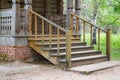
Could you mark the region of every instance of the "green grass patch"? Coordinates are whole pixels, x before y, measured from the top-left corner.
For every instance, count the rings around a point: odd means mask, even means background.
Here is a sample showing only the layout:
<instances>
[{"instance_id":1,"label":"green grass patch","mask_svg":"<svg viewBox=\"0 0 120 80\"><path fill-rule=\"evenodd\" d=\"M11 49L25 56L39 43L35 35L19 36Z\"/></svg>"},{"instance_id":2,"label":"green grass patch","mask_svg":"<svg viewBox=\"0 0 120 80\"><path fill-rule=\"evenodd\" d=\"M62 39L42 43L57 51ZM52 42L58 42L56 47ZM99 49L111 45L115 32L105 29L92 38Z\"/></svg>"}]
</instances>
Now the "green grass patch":
<instances>
[{"instance_id":1,"label":"green grass patch","mask_svg":"<svg viewBox=\"0 0 120 80\"><path fill-rule=\"evenodd\" d=\"M113 34L111 36L111 45L110 43L111 49L111 59L114 60L120 60L120 34L115 34L117 35ZM103 32L100 37L101 38L100 43L100 48L103 54L106 54L106 36ZM90 35L88 34L86 34L86 41L88 44L89 46L90 40ZM96 45L94 45L96 50L98 49L98 46Z\"/></svg>"}]
</instances>

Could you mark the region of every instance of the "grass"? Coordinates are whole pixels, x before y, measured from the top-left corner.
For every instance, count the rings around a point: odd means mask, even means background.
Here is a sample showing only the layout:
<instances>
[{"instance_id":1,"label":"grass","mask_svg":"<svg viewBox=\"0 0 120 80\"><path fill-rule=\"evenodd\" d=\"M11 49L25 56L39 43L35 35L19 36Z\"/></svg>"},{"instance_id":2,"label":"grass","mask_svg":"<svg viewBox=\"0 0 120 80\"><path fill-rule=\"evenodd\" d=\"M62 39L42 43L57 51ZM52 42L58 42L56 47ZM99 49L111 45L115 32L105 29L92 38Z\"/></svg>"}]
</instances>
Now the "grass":
<instances>
[{"instance_id":1,"label":"grass","mask_svg":"<svg viewBox=\"0 0 120 80\"><path fill-rule=\"evenodd\" d=\"M117 35L113 34L111 36L111 46L110 44L111 48L111 59L114 60L120 60L120 34L115 34ZM100 46L102 47L100 48L103 54L106 54L106 36L103 32L101 35ZM90 38L88 33L86 36L86 38L89 45L90 42ZM97 49L97 45L93 45L95 46L95 49Z\"/></svg>"}]
</instances>

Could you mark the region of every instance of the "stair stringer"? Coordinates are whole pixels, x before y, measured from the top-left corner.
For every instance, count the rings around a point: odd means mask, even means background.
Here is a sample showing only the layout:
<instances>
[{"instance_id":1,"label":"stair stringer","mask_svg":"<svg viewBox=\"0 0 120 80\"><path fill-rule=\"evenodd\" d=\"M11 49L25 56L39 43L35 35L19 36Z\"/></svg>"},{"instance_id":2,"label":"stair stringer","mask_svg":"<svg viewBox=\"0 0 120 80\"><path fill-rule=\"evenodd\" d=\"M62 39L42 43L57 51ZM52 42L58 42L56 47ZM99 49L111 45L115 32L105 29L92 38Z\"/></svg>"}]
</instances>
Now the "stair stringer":
<instances>
[{"instance_id":1,"label":"stair stringer","mask_svg":"<svg viewBox=\"0 0 120 80\"><path fill-rule=\"evenodd\" d=\"M34 41L29 41L29 46L41 55L53 64L56 65L60 64L59 63L57 57L52 57L49 55L49 51L43 51L41 48L41 46L36 46L34 43Z\"/></svg>"}]
</instances>

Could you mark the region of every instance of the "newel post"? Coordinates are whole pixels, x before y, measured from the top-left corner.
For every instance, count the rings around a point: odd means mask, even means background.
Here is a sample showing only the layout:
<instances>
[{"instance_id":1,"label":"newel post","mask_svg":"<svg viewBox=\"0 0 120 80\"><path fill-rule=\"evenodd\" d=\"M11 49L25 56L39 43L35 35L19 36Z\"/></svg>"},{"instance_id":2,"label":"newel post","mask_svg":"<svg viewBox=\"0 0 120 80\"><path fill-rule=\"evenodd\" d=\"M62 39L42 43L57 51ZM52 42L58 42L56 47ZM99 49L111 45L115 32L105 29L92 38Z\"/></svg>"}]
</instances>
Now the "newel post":
<instances>
[{"instance_id":1,"label":"newel post","mask_svg":"<svg viewBox=\"0 0 120 80\"><path fill-rule=\"evenodd\" d=\"M110 60L110 50L111 38L111 29L109 28L107 29L106 40L106 55L108 56L108 60Z\"/></svg>"},{"instance_id":2,"label":"newel post","mask_svg":"<svg viewBox=\"0 0 120 80\"><path fill-rule=\"evenodd\" d=\"M68 30L66 34L66 67L69 68L71 67L71 40L72 30Z\"/></svg>"}]
</instances>

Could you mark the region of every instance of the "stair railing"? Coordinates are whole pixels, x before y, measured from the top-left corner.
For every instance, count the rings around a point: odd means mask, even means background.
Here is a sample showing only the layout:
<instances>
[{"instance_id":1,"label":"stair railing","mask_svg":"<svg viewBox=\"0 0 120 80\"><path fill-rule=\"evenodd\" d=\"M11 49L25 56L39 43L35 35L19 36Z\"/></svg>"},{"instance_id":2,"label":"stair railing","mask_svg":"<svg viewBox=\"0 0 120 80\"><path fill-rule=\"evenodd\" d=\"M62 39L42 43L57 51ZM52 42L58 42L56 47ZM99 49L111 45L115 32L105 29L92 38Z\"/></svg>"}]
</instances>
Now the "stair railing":
<instances>
[{"instance_id":1,"label":"stair railing","mask_svg":"<svg viewBox=\"0 0 120 80\"><path fill-rule=\"evenodd\" d=\"M76 22L75 24L76 30L75 29L76 33L75 31L77 38L79 35L79 24L83 23L81 24L83 24L82 31L83 32L82 35L83 35L82 40L84 42L86 42L86 28L89 28L89 31L87 32L90 32L90 46L92 46L92 39L93 33L92 35L93 29L94 28L96 28L97 32L97 37L98 35L97 40L97 48L100 52L101 45L100 42L101 40L100 35L101 37L101 32L104 32L106 35L106 55L108 56L108 60L110 60L110 42L111 34L111 30L109 27L107 30L101 29L103 28L98 27L92 23L82 18L81 17L74 14L71 14L70 17L70 28L72 31L73 33L73 28L74 24L73 23L75 19Z\"/></svg>"},{"instance_id":2,"label":"stair railing","mask_svg":"<svg viewBox=\"0 0 120 80\"><path fill-rule=\"evenodd\" d=\"M52 31L53 27L56 28L57 34L56 32L57 38L57 54L59 57L60 53L60 41L61 33L66 33L62 35L66 36L66 67L71 67L71 37L72 39L71 35L72 37L71 30L66 31L65 29L56 24L44 17L32 10L29 10L29 24L28 28L29 34L30 36L36 39L38 39L41 34L42 36L42 44L44 44L45 38L45 26L48 26L49 30L48 29L49 39L49 47L51 50L52 46L52 38L55 38L53 36L53 32L55 31ZM38 20L39 22L41 18L41 22L42 26L41 25L42 32L40 33L38 29L39 28L38 23L39 23ZM33 27L34 26L36 27Z\"/></svg>"},{"instance_id":3,"label":"stair railing","mask_svg":"<svg viewBox=\"0 0 120 80\"><path fill-rule=\"evenodd\" d=\"M52 38L55 38L53 36L53 32L55 31L52 31L53 27L56 28L57 33L55 34L57 37L57 52L59 56L60 48L60 32L64 32L66 35L66 30L58 25L54 23L46 18L42 16L36 12L32 10L30 10L29 13L29 28L28 26L30 36L32 36L36 39L39 38L40 35L42 35L42 44L44 44L45 38L45 32L46 28L45 30L46 26L50 29L48 30L49 40L49 47L51 50L52 46ZM42 26L39 26L39 23L43 24L42 25ZM41 29L41 33L39 30ZM41 28L39 27L43 27ZM36 27L33 27L34 26Z\"/></svg>"}]
</instances>

